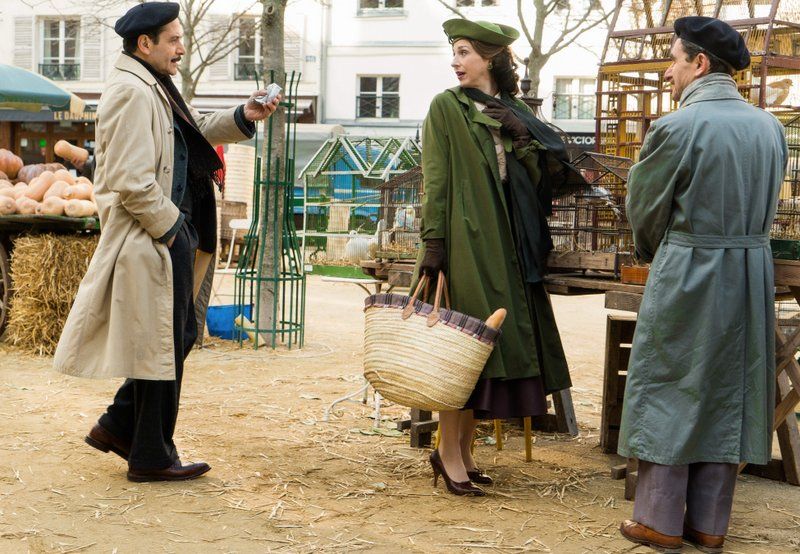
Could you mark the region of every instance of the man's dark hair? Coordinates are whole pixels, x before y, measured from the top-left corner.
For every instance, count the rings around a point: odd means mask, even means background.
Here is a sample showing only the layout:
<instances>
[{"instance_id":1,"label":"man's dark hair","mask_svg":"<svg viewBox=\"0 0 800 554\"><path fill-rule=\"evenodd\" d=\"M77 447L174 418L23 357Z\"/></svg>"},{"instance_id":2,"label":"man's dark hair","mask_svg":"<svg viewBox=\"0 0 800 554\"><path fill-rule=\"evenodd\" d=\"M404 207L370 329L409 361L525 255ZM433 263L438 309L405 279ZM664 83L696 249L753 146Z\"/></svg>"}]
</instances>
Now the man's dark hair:
<instances>
[{"instance_id":1,"label":"man's dark hair","mask_svg":"<svg viewBox=\"0 0 800 554\"><path fill-rule=\"evenodd\" d=\"M123 38L123 50L127 53L132 55L137 50L138 46L138 37L142 35L138 35L134 37L127 37ZM146 33L141 33L148 36L154 44L158 44L160 35L163 29L163 26L157 29L150 31Z\"/></svg>"},{"instance_id":2,"label":"man's dark hair","mask_svg":"<svg viewBox=\"0 0 800 554\"><path fill-rule=\"evenodd\" d=\"M710 64L709 74L714 73L722 73L732 76L736 73L732 66L718 57L699 46L691 42L681 39L682 46L687 56L687 61L692 62L701 53L705 55L709 60Z\"/></svg>"}]
</instances>

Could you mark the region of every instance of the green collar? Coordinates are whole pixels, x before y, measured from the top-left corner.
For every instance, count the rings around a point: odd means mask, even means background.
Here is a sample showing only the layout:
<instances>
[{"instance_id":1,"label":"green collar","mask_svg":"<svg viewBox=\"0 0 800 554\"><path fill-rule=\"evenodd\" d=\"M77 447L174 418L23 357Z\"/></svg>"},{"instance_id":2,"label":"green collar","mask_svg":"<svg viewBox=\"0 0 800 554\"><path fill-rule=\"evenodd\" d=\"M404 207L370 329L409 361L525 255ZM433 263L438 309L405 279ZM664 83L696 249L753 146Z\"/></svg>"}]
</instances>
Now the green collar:
<instances>
[{"instance_id":1,"label":"green collar","mask_svg":"<svg viewBox=\"0 0 800 554\"><path fill-rule=\"evenodd\" d=\"M477 108L472 100L465 94L460 86L447 89L456 96L457 100L468 107L468 115L471 121L485 125L494 128L498 129L502 127L501 123L484 114Z\"/></svg>"},{"instance_id":2,"label":"green collar","mask_svg":"<svg viewBox=\"0 0 800 554\"><path fill-rule=\"evenodd\" d=\"M735 81L728 75L720 73L713 73L702 77L690 83L682 93L680 103L681 107L688 106L698 102L722 100L734 100L745 101L738 91Z\"/></svg>"}]
</instances>

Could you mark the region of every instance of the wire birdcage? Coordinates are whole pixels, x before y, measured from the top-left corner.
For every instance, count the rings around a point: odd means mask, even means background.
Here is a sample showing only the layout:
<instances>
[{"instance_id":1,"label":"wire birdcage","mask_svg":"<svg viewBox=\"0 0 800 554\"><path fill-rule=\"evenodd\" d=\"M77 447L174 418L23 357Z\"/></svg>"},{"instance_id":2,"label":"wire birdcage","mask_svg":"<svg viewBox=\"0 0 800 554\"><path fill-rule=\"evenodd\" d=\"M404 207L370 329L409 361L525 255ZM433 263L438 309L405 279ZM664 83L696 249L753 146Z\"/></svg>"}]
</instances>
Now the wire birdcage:
<instances>
[{"instance_id":1,"label":"wire birdcage","mask_svg":"<svg viewBox=\"0 0 800 554\"><path fill-rule=\"evenodd\" d=\"M552 216L548 219L555 252L581 251L585 252L626 253L632 251L632 238L625 214L625 186L632 159L593 152L584 152L572 161L573 165L580 170L587 182L587 186L572 195L554 199Z\"/></svg>"},{"instance_id":2,"label":"wire birdcage","mask_svg":"<svg viewBox=\"0 0 800 554\"><path fill-rule=\"evenodd\" d=\"M391 260L411 259L415 258L420 241L421 215L421 201L423 190L422 168L418 166L391 179L378 187L381 195L380 218L376 259Z\"/></svg>"}]
</instances>

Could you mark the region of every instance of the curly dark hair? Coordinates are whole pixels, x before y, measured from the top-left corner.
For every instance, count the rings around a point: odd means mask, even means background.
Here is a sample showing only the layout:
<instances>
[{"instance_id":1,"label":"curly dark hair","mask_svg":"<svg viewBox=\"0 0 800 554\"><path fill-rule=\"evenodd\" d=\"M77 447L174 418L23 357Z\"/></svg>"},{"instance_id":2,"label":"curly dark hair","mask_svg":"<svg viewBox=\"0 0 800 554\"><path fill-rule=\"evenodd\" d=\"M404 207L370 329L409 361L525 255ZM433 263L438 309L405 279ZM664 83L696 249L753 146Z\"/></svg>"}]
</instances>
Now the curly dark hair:
<instances>
[{"instance_id":1,"label":"curly dark hair","mask_svg":"<svg viewBox=\"0 0 800 554\"><path fill-rule=\"evenodd\" d=\"M500 91L508 94L515 97L519 92L517 68L518 68L511 50L509 46L499 46L472 39L467 39L471 44L475 50L482 58L491 62L492 66L489 71Z\"/></svg>"}]
</instances>

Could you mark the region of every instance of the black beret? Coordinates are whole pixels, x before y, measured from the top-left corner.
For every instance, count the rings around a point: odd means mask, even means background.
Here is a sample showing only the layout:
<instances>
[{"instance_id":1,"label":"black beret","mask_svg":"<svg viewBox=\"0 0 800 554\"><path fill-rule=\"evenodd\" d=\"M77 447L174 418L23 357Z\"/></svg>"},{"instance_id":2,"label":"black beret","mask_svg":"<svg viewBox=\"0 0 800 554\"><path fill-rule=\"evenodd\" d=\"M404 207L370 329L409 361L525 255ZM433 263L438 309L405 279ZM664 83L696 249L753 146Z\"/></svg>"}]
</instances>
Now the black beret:
<instances>
[{"instance_id":1,"label":"black beret","mask_svg":"<svg viewBox=\"0 0 800 554\"><path fill-rule=\"evenodd\" d=\"M741 70L747 68L751 61L749 52L742 36L728 24L718 19L700 16L690 16L677 19L674 23L675 32L678 38L693 43L731 65L736 70Z\"/></svg>"},{"instance_id":2,"label":"black beret","mask_svg":"<svg viewBox=\"0 0 800 554\"><path fill-rule=\"evenodd\" d=\"M175 2L146 2L137 5L128 10L116 23L114 29L117 34L124 38L135 38L141 35L158 29L176 19L179 15L180 5Z\"/></svg>"}]
</instances>

